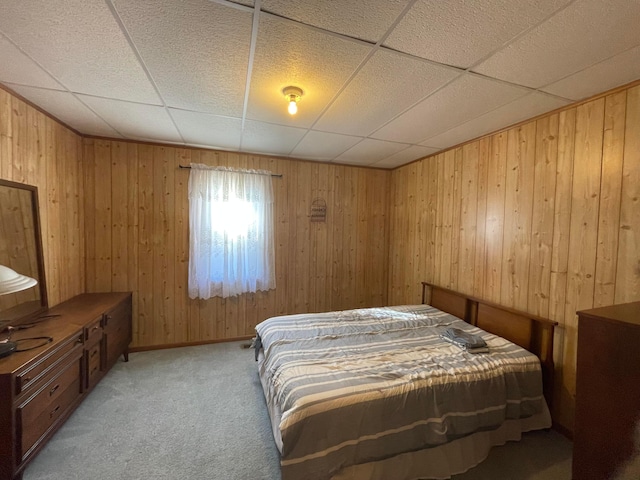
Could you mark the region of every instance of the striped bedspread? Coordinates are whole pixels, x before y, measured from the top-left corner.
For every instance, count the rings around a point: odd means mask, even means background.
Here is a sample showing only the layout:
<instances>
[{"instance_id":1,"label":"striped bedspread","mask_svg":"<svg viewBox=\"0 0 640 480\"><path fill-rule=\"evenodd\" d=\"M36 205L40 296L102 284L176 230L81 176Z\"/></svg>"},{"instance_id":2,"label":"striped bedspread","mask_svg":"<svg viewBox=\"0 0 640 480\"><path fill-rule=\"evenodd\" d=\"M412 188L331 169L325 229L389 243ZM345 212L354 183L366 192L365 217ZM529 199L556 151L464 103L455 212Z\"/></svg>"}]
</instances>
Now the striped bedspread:
<instances>
[{"instance_id":1,"label":"striped bedspread","mask_svg":"<svg viewBox=\"0 0 640 480\"><path fill-rule=\"evenodd\" d=\"M265 352L260 371L266 386L265 394L278 404L282 414L280 428L282 439L281 461L283 480L304 479L327 479L344 467L439 445L483 429L495 429L506 419L527 417L543 411L541 371L537 357L511 342L478 329L453 316L425 305L350 310L346 311L273 317L255 327ZM439 335L450 326L481 335L488 345L489 353L471 354L443 340Z\"/></svg>"}]
</instances>

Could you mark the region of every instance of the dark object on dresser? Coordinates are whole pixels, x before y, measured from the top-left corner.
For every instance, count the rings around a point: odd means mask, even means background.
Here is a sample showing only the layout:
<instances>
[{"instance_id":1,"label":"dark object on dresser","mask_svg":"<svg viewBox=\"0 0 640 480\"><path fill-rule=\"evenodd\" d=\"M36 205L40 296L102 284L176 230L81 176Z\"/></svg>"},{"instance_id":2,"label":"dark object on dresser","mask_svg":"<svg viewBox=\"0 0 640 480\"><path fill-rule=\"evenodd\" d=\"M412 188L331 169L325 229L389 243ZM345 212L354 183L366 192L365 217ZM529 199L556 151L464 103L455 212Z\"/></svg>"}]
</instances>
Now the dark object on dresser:
<instances>
[{"instance_id":1,"label":"dark object on dresser","mask_svg":"<svg viewBox=\"0 0 640 480\"><path fill-rule=\"evenodd\" d=\"M634 431L640 419L640 301L583 311L579 311L576 392L576 412L574 432L573 480L600 480L609 479L634 456Z\"/></svg>"},{"instance_id":2,"label":"dark object on dresser","mask_svg":"<svg viewBox=\"0 0 640 480\"><path fill-rule=\"evenodd\" d=\"M30 461L122 354L128 361L128 347L131 341L132 293L93 293L80 295L44 312L42 316L53 315L48 319L20 332L22 337L47 336L53 337L53 341L39 348L23 352L17 352L0 360L0 480L20 479L26 464ZM15 340L21 337L15 333Z\"/></svg>"}]
</instances>

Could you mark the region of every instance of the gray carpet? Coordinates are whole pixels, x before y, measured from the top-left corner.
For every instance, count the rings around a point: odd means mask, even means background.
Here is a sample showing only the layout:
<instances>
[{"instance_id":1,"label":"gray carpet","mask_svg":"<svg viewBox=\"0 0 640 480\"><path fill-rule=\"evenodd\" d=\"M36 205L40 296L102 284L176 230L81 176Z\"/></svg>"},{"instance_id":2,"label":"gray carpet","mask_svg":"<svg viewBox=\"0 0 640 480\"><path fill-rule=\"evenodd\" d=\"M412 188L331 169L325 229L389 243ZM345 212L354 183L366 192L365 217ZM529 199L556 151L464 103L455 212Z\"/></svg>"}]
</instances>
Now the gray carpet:
<instances>
[{"instance_id":1,"label":"gray carpet","mask_svg":"<svg viewBox=\"0 0 640 480\"><path fill-rule=\"evenodd\" d=\"M131 354L129 363L119 362L96 387L25 471L24 480L127 480L142 479L165 480L280 480L279 459L272 435L252 350L241 349L239 342ZM567 480L571 478L571 442L553 431L528 433L522 441L494 448L488 460L463 475L454 476L455 480Z\"/></svg>"}]
</instances>

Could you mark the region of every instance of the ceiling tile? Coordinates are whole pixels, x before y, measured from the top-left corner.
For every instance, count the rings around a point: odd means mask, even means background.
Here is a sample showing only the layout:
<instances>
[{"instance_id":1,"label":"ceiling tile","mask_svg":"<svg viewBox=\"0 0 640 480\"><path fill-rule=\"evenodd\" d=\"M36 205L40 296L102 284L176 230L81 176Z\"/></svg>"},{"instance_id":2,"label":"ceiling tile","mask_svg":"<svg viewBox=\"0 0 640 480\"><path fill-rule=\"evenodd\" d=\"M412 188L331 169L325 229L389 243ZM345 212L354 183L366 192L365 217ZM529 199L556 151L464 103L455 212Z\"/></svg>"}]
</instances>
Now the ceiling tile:
<instances>
[{"instance_id":1,"label":"ceiling tile","mask_svg":"<svg viewBox=\"0 0 640 480\"><path fill-rule=\"evenodd\" d=\"M372 139L365 139L334 159L338 162L343 163L365 165L371 165L400 151L407 148L407 144L388 142Z\"/></svg>"},{"instance_id":2,"label":"ceiling tile","mask_svg":"<svg viewBox=\"0 0 640 480\"><path fill-rule=\"evenodd\" d=\"M46 69L70 91L147 103L160 103L158 97L105 2L100 0L68 0L64 2L54 2L39 0L27 0L18 2L3 2L0 24L0 30L26 53Z\"/></svg>"},{"instance_id":3,"label":"ceiling tile","mask_svg":"<svg viewBox=\"0 0 640 480\"><path fill-rule=\"evenodd\" d=\"M242 117L252 24L252 13L217 4L207 0L186 0L178 2L171 0L140 0L134 1L114 0L117 10L153 77L167 105L185 109L238 117Z\"/></svg>"},{"instance_id":4,"label":"ceiling tile","mask_svg":"<svg viewBox=\"0 0 640 480\"><path fill-rule=\"evenodd\" d=\"M260 9L310 25L341 34L370 41L375 43L382 37L408 4L408 0L352 0L348 2L340 2L338 9L335 0L263 0Z\"/></svg>"},{"instance_id":5,"label":"ceiling tile","mask_svg":"<svg viewBox=\"0 0 640 480\"><path fill-rule=\"evenodd\" d=\"M26 55L17 48L5 37L0 34L0 59L2 59L2 67L0 70L0 82L7 83L13 83L38 87L62 90L65 90L58 82Z\"/></svg>"},{"instance_id":6,"label":"ceiling tile","mask_svg":"<svg viewBox=\"0 0 640 480\"><path fill-rule=\"evenodd\" d=\"M388 168L393 168L431 155L439 151L440 149L413 145L372 165L373 167Z\"/></svg>"},{"instance_id":7,"label":"ceiling tile","mask_svg":"<svg viewBox=\"0 0 640 480\"><path fill-rule=\"evenodd\" d=\"M68 92L16 85L8 84L12 90L69 126L84 134L109 137L122 138L118 133L100 118L93 113L89 108Z\"/></svg>"},{"instance_id":8,"label":"ceiling tile","mask_svg":"<svg viewBox=\"0 0 640 480\"><path fill-rule=\"evenodd\" d=\"M386 50L378 50L358 73L314 127L323 130L348 134L366 136L392 118L435 90L460 74L457 70L434 65L429 62Z\"/></svg>"},{"instance_id":9,"label":"ceiling tile","mask_svg":"<svg viewBox=\"0 0 640 480\"><path fill-rule=\"evenodd\" d=\"M636 80L640 78L640 45L567 77L544 88L544 91L575 100L580 100L596 94Z\"/></svg>"},{"instance_id":10,"label":"ceiling tile","mask_svg":"<svg viewBox=\"0 0 640 480\"><path fill-rule=\"evenodd\" d=\"M454 128L424 141L422 144L434 148L448 148L459 144L502 129L519 122L566 105L571 102L538 92L532 93L500 107L492 111Z\"/></svg>"},{"instance_id":11,"label":"ceiling tile","mask_svg":"<svg viewBox=\"0 0 640 480\"><path fill-rule=\"evenodd\" d=\"M302 127L309 127L369 53L372 48L359 42L339 38L268 15L261 15L254 62L247 115L249 119ZM294 116L288 115L287 104L281 89L292 84L302 89L304 93L299 102L298 113Z\"/></svg>"},{"instance_id":12,"label":"ceiling tile","mask_svg":"<svg viewBox=\"0 0 640 480\"><path fill-rule=\"evenodd\" d=\"M174 109L169 109L170 113L174 120L185 142L189 144L206 145L216 148L238 150L240 146L241 128L242 122L240 118L224 117L214 115Z\"/></svg>"},{"instance_id":13,"label":"ceiling tile","mask_svg":"<svg viewBox=\"0 0 640 480\"><path fill-rule=\"evenodd\" d=\"M569 2L569 0L526 0L514 2L513 0L494 0L490 2L471 2L467 0L421 0L416 3L384 42L389 47L418 56L446 64L467 68L492 52L523 31L537 24L558 9Z\"/></svg>"},{"instance_id":14,"label":"ceiling tile","mask_svg":"<svg viewBox=\"0 0 640 480\"><path fill-rule=\"evenodd\" d=\"M637 22L640 17L640 2L636 0L578 0L541 25L520 38L473 69L486 75L537 88L547 85L630 48L640 44L640 29Z\"/></svg>"},{"instance_id":15,"label":"ceiling tile","mask_svg":"<svg viewBox=\"0 0 640 480\"><path fill-rule=\"evenodd\" d=\"M125 138L138 138L151 139L181 143L182 141L170 117L163 107L126 102L82 95L78 95L79 99L86 104L116 130L122 133Z\"/></svg>"},{"instance_id":16,"label":"ceiling tile","mask_svg":"<svg viewBox=\"0 0 640 480\"><path fill-rule=\"evenodd\" d=\"M287 126L276 125L253 121L246 121L242 136L241 149L245 151L270 154L283 155L289 155L293 149L305 134L306 130Z\"/></svg>"},{"instance_id":17,"label":"ceiling tile","mask_svg":"<svg viewBox=\"0 0 640 480\"><path fill-rule=\"evenodd\" d=\"M465 74L397 118L371 135L376 138L411 143L419 143L426 138L430 138L459 124L496 108L517 98L528 94L529 90L471 74Z\"/></svg>"},{"instance_id":18,"label":"ceiling tile","mask_svg":"<svg viewBox=\"0 0 640 480\"><path fill-rule=\"evenodd\" d=\"M362 138L332 133L328 133L316 131L309 131L291 153L291 156L305 159L326 160L332 160L363 139Z\"/></svg>"}]
</instances>

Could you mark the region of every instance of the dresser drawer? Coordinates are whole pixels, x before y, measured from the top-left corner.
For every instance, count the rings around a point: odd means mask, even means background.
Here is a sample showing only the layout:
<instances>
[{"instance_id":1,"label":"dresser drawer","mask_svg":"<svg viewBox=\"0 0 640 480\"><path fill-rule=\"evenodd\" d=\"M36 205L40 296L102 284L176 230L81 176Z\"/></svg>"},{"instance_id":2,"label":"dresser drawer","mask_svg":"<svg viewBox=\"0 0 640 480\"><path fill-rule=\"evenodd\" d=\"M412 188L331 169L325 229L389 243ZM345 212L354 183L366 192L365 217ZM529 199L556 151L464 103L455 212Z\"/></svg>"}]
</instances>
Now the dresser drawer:
<instances>
[{"instance_id":1,"label":"dresser drawer","mask_svg":"<svg viewBox=\"0 0 640 480\"><path fill-rule=\"evenodd\" d=\"M105 313L104 318L104 327L107 332L114 328L119 328L122 326L131 326L131 314L132 310L131 305L132 299L130 296L116 306Z\"/></svg>"},{"instance_id":2,"label":"dresser drawer","mask_svg":"<svg viewBox=\"0 0 640 480\"><path fill-rule=\"evenodd\" d=\"M49 355L41 361L33 364L30 368L16 375L16 396L24 392L47 374L50 368L73 350L77 346L83 342L83 337L81 332L62 344Z\"/></svg>"},{"instance_id":3,"label":"dresser drawer","mask_svg":"<svg viewBox=\"0 0 640 480\"><path fill-rule=\"evenodd\" d=\"M21 445L21 454L23 458L31 448L40 438L74 403L81 393L81 358L80 351L63 370L40 388L35 394L17 408L18 424L22 426Z\"/></svg>"},{"instance_id":4,"label":"dresser drawer","mask_svg":"<svg viewBox=\"0 0 640 480\"><path fill-rule=\"evenodd\" d=\"M103 330L102 327L103 318L100 316L85 327L85 343L90 343L102 337Z\"/></svg>"},{"instance_id":5,"label":"dresser drawer","mask_svg":"<svg viewBox=\"0 0 640 480\"><path fill-rule=\"evenodd\" d=\"M102 341L98 341L86 350L86 361L87 383L87 388L92 388L101 377L101 373L103 369L102 352Z\"/></svg>"}]
</instances>

